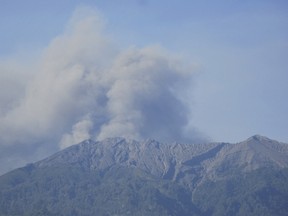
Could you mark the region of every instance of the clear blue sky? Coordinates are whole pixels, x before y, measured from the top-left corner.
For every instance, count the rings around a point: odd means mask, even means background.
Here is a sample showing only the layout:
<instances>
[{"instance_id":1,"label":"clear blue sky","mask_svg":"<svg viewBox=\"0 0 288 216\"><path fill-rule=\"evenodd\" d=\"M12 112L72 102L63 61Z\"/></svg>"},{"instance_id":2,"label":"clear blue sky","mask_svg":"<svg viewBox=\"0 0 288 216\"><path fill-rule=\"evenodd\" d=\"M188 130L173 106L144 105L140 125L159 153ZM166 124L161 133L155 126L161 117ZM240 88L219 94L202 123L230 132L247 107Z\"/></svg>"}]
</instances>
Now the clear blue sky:
<instances>
[{"instance_id":1,"label":"clear blue sky","mask_svg":"<svg viewBox=\"0 0 288 216\"><path fill-rule=\"evenodd\" d=\"M288 6L288 2L284 0L221 0L217 1L199 0L113 0L82 0L0 0L0 61L15 56L35 55L50 43L53 38L63 32L68 21L76 7L83 5L94 7L98 9L106 21L106 28L111 37L123 48L135 45L139 47L155 44L159 44L170 51L183 55L187 60L197 65L199 72L194 80L196 85L191 93L191 101L193 109L193 125L206 134L213 140L218 141L237 142L245 139L254 134L261 134L280 141L288 142Z\"/></svg>"}]
</instances>

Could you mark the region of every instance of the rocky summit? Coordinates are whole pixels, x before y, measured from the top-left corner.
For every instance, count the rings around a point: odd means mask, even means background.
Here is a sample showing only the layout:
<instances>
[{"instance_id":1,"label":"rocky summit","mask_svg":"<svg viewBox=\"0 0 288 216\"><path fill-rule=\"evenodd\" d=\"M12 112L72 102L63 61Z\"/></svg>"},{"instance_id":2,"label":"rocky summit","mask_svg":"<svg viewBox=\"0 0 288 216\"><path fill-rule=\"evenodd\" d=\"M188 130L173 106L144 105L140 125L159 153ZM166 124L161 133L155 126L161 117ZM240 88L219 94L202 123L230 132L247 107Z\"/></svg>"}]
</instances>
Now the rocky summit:
<instances>
[{"instance_id":1,"label":"rocky summit","mask_svg":"<svg viewBox=\"0 0 288 216\"><path fill-rule=\"evenodd\" d=\"M236 144L222 143L193 144L163 143L150 139L143 141L138 141L121 138L111 138L100 141L87 140L63 150L43 160L12 171L0 177L0 215L73 215L77 216L104 215L173 215L177 216L200 215L287 215L288 209L288 145L259 135L255 135L244 141Z\"/></svg>"}]
</instances>

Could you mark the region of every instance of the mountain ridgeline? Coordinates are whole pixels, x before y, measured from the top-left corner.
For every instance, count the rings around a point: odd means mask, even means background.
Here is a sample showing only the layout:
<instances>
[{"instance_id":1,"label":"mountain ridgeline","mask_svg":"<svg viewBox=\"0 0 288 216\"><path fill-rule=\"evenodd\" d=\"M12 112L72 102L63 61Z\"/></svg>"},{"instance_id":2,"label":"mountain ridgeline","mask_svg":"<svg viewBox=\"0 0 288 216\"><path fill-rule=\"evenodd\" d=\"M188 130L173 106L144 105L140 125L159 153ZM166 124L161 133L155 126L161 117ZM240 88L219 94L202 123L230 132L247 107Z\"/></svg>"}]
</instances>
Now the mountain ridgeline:
<instances>
[{"instance_id":1,"label":"mountain ridgeline","mask_svg":"<svg viewBox=\"0 0 288 216\"><path fill-rule=\"evenodd\" d=\"M151 139L139 142L122 138L110 138L99 142L88 140L63 150L43 160L12 171L0 177L0 216L21 215L89 216L96 215L102 216L111 215L156 216L229 215L288 215L288 145L257 135L237 144L221 143L193 144L161 143Z\"/></svg>"}]
</instances>

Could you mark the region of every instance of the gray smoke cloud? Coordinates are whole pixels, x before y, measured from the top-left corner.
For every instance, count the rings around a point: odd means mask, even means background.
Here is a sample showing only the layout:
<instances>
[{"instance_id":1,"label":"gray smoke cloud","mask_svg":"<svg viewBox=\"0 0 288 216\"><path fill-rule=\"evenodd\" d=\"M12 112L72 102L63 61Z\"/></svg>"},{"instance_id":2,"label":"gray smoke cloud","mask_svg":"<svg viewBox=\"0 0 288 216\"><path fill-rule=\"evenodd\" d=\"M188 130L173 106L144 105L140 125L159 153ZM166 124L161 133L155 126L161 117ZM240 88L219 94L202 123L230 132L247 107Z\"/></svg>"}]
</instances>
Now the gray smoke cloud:
<instances>
[{"instance_id":1,"label":"gray smoke cloud","mask_svg":"<svg viewBox=\"0 0 288 216\"><path fill-rule=\"evenodd\" d=\"M89 138L101 140L107 137L122 136L137 139L153 138L163 141L196 142L203 140L203 136L191 126L191 108L186 100L192 100L188 93L193 85L193 69L182 61L180 57L174 56L159 46L151 46L143 48L134 47L124 50L118 49L105 34L103 21L96 11L82 7L75 12L63 34L55 38L43 52L41 59L31 66L13 66L16 62L0 61L0 67L1 71L0 82L2 90L0 94L0 146L2 150L0 154L0 161L6 169L20 165L25 161L36 160L60 148L64 148Z\"/></svg>"}]
</instances>

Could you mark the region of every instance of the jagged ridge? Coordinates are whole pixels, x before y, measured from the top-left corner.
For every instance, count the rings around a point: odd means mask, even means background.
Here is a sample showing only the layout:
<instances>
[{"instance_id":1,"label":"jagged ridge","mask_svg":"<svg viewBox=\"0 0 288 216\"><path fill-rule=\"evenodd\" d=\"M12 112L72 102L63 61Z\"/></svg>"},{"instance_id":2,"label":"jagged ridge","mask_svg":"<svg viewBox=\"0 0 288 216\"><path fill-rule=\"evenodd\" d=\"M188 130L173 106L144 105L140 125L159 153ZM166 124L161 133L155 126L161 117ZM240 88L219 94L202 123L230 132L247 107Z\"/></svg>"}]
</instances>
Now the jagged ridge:
<instances>
[{"instance_id":1,"label":"jagged ridge","mask_svg":"<svg viewBox=\"0 0 288 216\"><path fill-rule=\"evenodd\" d=\"M46 159L35 164L38 167L44 167L64 165L81 167L85 169L98 170L105 170L117 165L125 167L135 167L154 176L179 182L192 188L203 179L208 178L212 180L222 175L223 169L227 174L231 168L239 167L247 172L263 167L271 166L281 168L288 167L288 150L287 145L258 135L256 135L244 141L236 144L222 143L193 144L163 143L150 139L139 142L134 140L122 138L111 138L100 141L87 140L79 144L66 149Z\"/></svg>"},{"instance_id":2,"label":"jagged ridge","mask_svg":"<svg viewBox=\"0 0 288 216\"><path fill-rule=\"evenodd\" d=\"M110 138L99 142L88 140L59 152L41 161L13 171L0 177L0 215L30 215L55 215L59 216L70 215L74 216L107 215L152 215L174 216L233 215L287 215L288 207L288 145L257 135L237 144L221 143L193 144L163 143L150 139L141 142L122 138Z\"/></svg>"}]
</instances>

